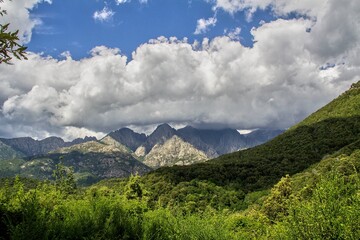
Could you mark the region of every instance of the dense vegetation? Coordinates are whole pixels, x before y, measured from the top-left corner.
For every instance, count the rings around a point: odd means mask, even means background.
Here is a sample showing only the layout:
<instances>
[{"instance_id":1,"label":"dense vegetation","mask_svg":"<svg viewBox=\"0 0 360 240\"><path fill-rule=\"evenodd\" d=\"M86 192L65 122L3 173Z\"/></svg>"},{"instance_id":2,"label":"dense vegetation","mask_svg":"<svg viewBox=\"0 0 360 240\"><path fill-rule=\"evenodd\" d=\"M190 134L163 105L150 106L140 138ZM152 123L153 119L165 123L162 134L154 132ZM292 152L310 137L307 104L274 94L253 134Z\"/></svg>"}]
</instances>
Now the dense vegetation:
<instances>
[{"instance_id":1,"label":"dense vegetation","mask_svg":"<svg viewBox=\"0 0 360 240\"><path fill-rule=\"evenodd\" d=\"M70 172L66 171L60 166L57 171L58 177L54 183L44 182L29 182L25 179L16 178L14 182L4 181L0 190L1 238L6 239L359 239L360 231L358 214L360 210L360 180L357 170L359 166L360 150L355 150L349 155L343 154L330 156L307 171L292 177L286 176L275 185L267 196L254 202L245 211L235 211L229 206L220 210L210 204L201 211L193 212L192 205L163 207L160 202L155 204L149 197L151 191L141 183L140 178L136 176L124 181L112 181L94 186L84 189L77 189ZM174 196L174 201L179 196Z\"/></svg>"}]
</instances>

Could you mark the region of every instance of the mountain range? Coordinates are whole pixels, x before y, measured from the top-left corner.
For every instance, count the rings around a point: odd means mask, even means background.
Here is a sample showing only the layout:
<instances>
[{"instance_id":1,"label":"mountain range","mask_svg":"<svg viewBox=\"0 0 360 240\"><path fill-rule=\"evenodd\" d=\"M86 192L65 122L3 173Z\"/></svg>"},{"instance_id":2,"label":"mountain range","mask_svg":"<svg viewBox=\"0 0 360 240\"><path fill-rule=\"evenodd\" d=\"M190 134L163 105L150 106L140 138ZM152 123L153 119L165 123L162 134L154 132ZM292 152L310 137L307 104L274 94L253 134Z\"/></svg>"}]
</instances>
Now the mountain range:
<instances>
[{"instance_id":1,"label":"mountain range","mask_svg":"<svg viewBox=\"0 0 360 240\"><path fill-rule=\"evenodd\" d=\"M256 130L248 134L240 134L237 130L228 128L226 129L215 130L211 129L199 129L189 126L177 130L173 128L168 124L165 123L160 125L148 136L134 132L131 129L125 128L109 133L108 136L110 136L114 139L123 144L135 152L138 157L143 157L151 151L155 145L162 145L174 136L178 137L184 141L190 144L195 148L205 153L208 158L216 157L228 153L252 147L263 143L282 133L285 130L274 129L262 129Z\"/></svg>"},{"instance_id":2,"label":"mountain range","mask_svg":"<svg viewBox=\"0 0 360 240\"><path fill-rule=\"evenodd\" d=\"M87 142L96 140L96 138L94 137L77 138L71 142L66 142L62 139L58 137L52 137L46 138L42 140L35 140L29 137L23 137L21 138L16 138L10 139L0 138L0 142L10 147L21 155L26 156L34 156L48 153L57 149Z\"/></svg>"},{"instance_id":3,"label":"mountain range","mask_svg":"<svg viewBox=\"0 0 360 240\"><path fill-rule=\"evenodd\" d=\"M0 177L18 175L43 179L50 179L57 163L62 163L66 166L73 168L78 182L89 184L105 178L118 177L126 177L132 174L143 174L160 167L178 165L188 165L205 161L223 154L251 147L266 141L281 133L283 130L256 130L244 136L234 129L211 130L199 129L188 126L177 130L166 124L161 124L149 135L137 133L127 127L111 132L99 141L94 137L86 137L82 139L76 139L71 142L66 142L58 137L50 137L43 140L35 140L29 137L8 139L0 138Z\"/></svg>"}]
</instances>

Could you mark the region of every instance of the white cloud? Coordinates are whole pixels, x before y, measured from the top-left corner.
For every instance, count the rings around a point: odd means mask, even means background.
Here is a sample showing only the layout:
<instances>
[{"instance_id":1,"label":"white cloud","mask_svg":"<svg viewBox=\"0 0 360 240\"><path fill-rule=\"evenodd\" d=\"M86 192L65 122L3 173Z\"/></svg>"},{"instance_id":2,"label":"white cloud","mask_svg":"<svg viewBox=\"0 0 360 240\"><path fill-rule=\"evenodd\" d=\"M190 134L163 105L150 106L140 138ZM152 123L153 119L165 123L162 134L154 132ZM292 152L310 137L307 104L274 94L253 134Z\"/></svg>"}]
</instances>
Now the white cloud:
<instances>
[{"instance_id":1,"label":"white cloud","mask_svg":"<svg viewBox=\"0 0 360 240\"><path fill-rule=\"evenodd\" d=\"M214 4L214 9L221 9L232 14L239 11L247 11L247 14L251 14L257 9L261 9L263 10L270 6L274 10L276 14L281 15L286 15L292 12L297 12L302 14L306 14L310 16L315 16L323 9L327 2L327 0L304 0L300 1L296 0L216 0L212 1L204 0Z\"/></svg>"},{"instance_id":2,"label":"white cloud","mask_svg":"<svg viewBox=\"0 0 360 240\"><path fill-rule=\"evenodd\" d=\"M194 34L198 35L199 34L206 33L210 27L214 27L215 26L217 21L216 17L212 17L208 19L201 19L197 20L197 24L196 29L194 33Z\"/></svg>"},{"instance_id":3,"label":"white cloud","mask_svg":"<svg viewBox=\"0 0 360 240\"><path fill-rule=\"evenodd\" d=\"M129 3L133 0L115 0L116 4L118 5L128 3ZM145 4L149 1L147 0L139 0L139 3L141 4Z\"/></svg>"},{"instance_id":4,"label":"white cloud","mask_svg":"<svg viewBox=\"0 0 360 240\"><path fill-rule=\"evenodd\" d=\"M104 138L103 137L107 134L105 133L99 132L95 132L85 128L81 127L75 127L69 126L71 127L64 127L62 133L61 133L64 137L65 135L64 140L67 141L72 141L73 139L80 138L84 138L88 136L94 136L98 139Z\"/></svg>"},{"instance_id":5,"label":"white cloud","mask_svg":"<svg viewBox=\"0 0 360 240\"><path fill-rule=\"evenodd\" d=\"M117 5L118 5L131 2L131 0L117 0L115 1Z\"/></svg>"},{"instance_id":6,"label":"white cloud","mask_svg":"<svg viewBox=\"0 0 360 240\"><path fill-rule=\"evenodd\" d=\"M45 2L51 5L52 1L48 0L14 0L12 1L5 1L0 4L1 8L7 10L7 14L0 18L0 23L2 24L7 23L11 23L9 29L12 31L19 30L20 41L23 43L27 43L31 41L32 31L36 25L42 25L41 19L36 17L30 16L29 10L33 9L36 5Z\"/></svg>"},{"instance_id":7,"label":"white cloud","mask_svg":"<svg viewBox=\"0 0 360 240\"><path fill-rule=\"evenodd\" d=\"M251 31L255 41L253 48L246 47L226 36L194 43L174 38L169 39L161 37L139 46L132 56L131 60L120 54L119 49L112 49L102 46L93 48L89 57L78 61L72 59L70 53L64 53L65 59L60 60L29 53L29 61L16 61L14 66L0 66L0 106L2 106L0 116L0 136L23 135L39 137L56 134L70 138L93 132L99 135L118 128L132 125L141 128L164 122L179 124L232 127L236 129L253 129L263 127L289 127L329 101L345 90L354 82L360 79L360 34L359 7L356 0L345 0L347 4L341 4L334 0L329 0L323 8L309 10L317 20L300 18L289 20L280 19L266 23ZM286 9L301 8L290 0ZM333 67L321 69L326 64Z\"/></svg>"},{"instance_id":8,"label":"white cloud","mask_svg":"<svg viewBox=\"0 0 360 240\"><path fill-rule=\"evenodd\" d=\"M237 28L230 30L231 31L225 30L225 34L232 40L236 40L239 41L240 39L241 28L237 27Z\"/></svg>"},{"instance_id":9,"label":"white cloud","mask_svg":"<svg viewBox=\"0 0 360 240\"><path fill-rule=\"evenodd\" d=\"M114 16L115 12L114 12L110 9L108 7L104 7L102 10L94 12L93 16L94 20L96 20L102 22L108 21Z\"/></svg>"}]
</instances>

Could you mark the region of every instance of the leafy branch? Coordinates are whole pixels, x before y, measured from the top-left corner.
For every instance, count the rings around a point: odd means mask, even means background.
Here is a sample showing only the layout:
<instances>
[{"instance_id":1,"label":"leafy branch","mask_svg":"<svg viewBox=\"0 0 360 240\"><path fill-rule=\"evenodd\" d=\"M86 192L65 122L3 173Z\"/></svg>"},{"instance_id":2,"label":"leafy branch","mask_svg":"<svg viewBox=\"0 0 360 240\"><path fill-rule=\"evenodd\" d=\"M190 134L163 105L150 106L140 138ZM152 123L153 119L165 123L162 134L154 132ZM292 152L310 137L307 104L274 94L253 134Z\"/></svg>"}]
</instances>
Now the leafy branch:
<instances>
[{"instance_id":1,"label":"leafy branch","mask_svg":"<svg viewBox=\"0 0 360 240\"><path fill-rule=\"evenodd\" d=\"M11 64L11 61L13 57L14 57L20 60L23 59L27 60L26 54L25 50L26 52L27 47L24 46L19 43L19 38L18 36L19 30L12 32L8 30L10 24L8 23L6 24L0 24L0 64L2 63ZM3 15L7 14L6 10L0 8L0 16L5 16ZM0 3L4 1L0 0Z\"/></svg>"}]
</instances>

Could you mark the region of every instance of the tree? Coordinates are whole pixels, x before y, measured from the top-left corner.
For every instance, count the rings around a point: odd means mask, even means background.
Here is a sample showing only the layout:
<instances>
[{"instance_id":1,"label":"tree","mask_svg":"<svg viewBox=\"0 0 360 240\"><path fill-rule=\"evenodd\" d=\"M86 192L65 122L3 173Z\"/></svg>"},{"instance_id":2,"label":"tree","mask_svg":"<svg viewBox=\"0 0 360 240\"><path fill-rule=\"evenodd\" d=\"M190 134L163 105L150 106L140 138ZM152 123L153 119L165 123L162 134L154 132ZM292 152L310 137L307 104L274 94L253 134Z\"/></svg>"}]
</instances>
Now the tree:
<instances>
[{"instance_id":1,"label":"tree","mask_svg":"<svg viewBox=\"0 0 360 240\"><path fill-rule=\"evenodd\" d=\"M17 58L18 59L27 59L25 50L28 48L19 43L19 35L18 37L19 32L18 30L14 32L9 31L9 23L5 23L7 24L0 24L0 64L2 63L11 64L11 61L13 57ZM5 10L0 7L0 17L5 16L3 15L7 14L6 10ZM0 4L1 3L5 0L0 0Z\"/></svg>"},{"instance_id":2,"label":"tree","mask_svg":"<svg viewBox=\"0 0 360 240\"><path fill-rule=\"evenodd\" d=\"M281 179L271 190L271 192L269 196L265 201L263 206L263 210L270 220L276 220L286 215L287 215L290 200L292 192L291 179L289 175L284 176L286 177L281 178Z\"/></svg>"},{"instance_id":3,"label":"tree","mask_svg":"<svg viewBox=\"0 0 360 240\"><path fill-rule=\"evenodd\" d=\"M135 176L131 175L128 182L125 187L125 194L128 200L129 199L142 199L144 192L143 187L140 181L140 176L136 175Z\"/></svg>"},{"instance_id":4,"label":"tree","mask_svg":"<svg viewBox=\"0 0 360 240\"><path fill-rule=\"evenodd\" d=\"M60 163L56 165L56 169L53 172L53 176L55 180L55 187L63 193L68 194L76 193L75 192L77 188L74 176L74 171L72 167L67 168L62 164Z\"/></svg>"}]
</instances>

